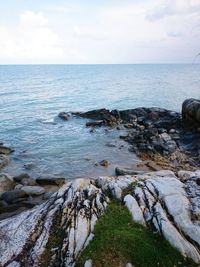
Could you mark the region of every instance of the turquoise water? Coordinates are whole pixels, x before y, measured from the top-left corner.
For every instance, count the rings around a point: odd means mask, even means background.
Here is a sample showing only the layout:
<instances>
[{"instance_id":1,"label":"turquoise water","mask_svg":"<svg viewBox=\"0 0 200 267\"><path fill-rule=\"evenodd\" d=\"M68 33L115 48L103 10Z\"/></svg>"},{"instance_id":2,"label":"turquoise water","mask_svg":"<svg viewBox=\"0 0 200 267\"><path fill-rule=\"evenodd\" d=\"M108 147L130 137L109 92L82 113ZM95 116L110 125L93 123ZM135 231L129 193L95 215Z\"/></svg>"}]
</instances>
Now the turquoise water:
<instances>
[{"instance_id":1,"label":"turquoise water","mask_svg":"<svg viewBox=\"0 0 200 267\"><path fill-rule=\"evenodd\" d=\"M15 148L10 166L3 170L16 174L26 170L34 176L44 175L48 176L55 175L63 175L70 178L112 173L114 165L130 165L136 160L133 154L129 153L126 145L118 142L118 136L122 133L115 131L105 132L105 129L98 129L96 133L90 133L88 128L85 128L85 119L73 119L67 122L60 120L56 115L61 111L84 111L103 107L111 109L124 109L142 106L148 107L156 106L179 111L183 100L189 97L200 98L200 65L26 65L0 65L0 141ZM94 167L94 162L103 159L109 159L111 163L110 168ZM115 143L116 147L105 146L107 142Z\"/></svg>"}]
</instances>

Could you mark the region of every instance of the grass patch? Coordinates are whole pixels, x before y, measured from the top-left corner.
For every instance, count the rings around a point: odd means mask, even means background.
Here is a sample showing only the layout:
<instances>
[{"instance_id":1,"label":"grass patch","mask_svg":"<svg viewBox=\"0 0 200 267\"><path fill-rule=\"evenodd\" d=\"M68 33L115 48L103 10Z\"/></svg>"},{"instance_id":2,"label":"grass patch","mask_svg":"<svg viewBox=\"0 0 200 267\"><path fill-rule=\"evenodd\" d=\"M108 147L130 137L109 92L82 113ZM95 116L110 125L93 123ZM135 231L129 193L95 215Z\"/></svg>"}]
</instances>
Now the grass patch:
<instances>
[{"instance_id":1,"label":"grass patch","mask_svg":"<svg viewBox=\"0 0 200 267\"><path fill-rule=\"evenodd\" d=\"M100 219L96 225L94 231L95 236L80 256L75 267L83 267L86 260L91 259L93 260L93 267L124 267L128 261L137 267L154 267L158 266L167 267L184 266L191 267L198 266L188 259L184 259L181 254L168 243L163 237L158 234L154 234L149 230L133 222L130 214L127 208L119 202L113 201L109 205L106 212Z\"/></svg>"}]
</instances>

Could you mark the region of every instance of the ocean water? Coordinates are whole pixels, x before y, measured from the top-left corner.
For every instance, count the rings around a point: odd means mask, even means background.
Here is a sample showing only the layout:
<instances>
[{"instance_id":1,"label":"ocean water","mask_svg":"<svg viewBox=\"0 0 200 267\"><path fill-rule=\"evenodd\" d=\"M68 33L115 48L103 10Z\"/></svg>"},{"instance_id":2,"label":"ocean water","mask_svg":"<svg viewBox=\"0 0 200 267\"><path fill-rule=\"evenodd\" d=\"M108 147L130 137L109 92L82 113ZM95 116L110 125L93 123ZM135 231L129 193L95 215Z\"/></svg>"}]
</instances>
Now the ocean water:
<instances>
[{"instance_id":1,"label":"ocean water","mask_svg":"<svg viewBox=\"0 0 200 267\"><path fill-rule=\"evenodd\" d=\"M183 100L190 97L200 98L200 65L190 65L0 65L0 142L13 147L15 151L11 157L11 164L3 170L15 175L24 172L28 172L33 176L64 176L68 178L83 177L112 174L116 165L129 166L138 160L135 155L129 152L127 144L119 140L120 131L112 130L108 132L102 128L91 134L89 129L85 127L86 120L77 117L66 122L56 117L60 111L85 111L104 107L110 109L127 109L141 106L148 107L156 106L180 111ZM94 167L94 162L107 158L110 162L110 168ZM107 143L115 144L115 147L108 147Z\"/></svg>"}]
</instances>

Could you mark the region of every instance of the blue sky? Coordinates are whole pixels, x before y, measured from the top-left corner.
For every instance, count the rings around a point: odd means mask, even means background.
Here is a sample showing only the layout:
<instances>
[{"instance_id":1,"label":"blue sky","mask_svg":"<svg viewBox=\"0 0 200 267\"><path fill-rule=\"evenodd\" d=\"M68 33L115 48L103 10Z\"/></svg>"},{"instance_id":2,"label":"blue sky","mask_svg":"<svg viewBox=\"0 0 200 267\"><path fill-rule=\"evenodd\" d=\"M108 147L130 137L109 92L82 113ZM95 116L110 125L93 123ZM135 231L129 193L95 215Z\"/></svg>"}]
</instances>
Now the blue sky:
<instances>
[{"instance_id":1,"label":"blue sky","mask_svg":"<svg viewBox=\"0 0 200 267\"><path fill-rule=\"evenodd\" d=\"M194 57L200 50L200 0L125 0L121 1L115 0L103 0L99 1L91 0L55 0L10 0L4 1L0 0L0 64L64 63L68 64L107 63L191 63Z\"/></svg>"}]
</instances>

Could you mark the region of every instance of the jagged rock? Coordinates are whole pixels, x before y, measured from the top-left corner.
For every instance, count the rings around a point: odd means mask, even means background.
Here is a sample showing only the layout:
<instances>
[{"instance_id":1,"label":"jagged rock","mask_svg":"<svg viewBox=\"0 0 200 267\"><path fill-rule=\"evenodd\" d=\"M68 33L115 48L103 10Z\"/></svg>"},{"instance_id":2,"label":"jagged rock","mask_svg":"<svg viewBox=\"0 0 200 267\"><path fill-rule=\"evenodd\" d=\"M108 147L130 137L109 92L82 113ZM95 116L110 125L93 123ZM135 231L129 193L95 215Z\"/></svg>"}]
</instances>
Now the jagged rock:
<instances>
[{"instance_id":1,"label":"jagged rock","mask_svg":"<svg viewBox=\"0 0 200 267\"><path fill-rule=\"evenodd\" d=\"M1 155L0 153L0 169L4 167L9 164L9 158L5 155Z\"/></svg>"},{"instance_id":2,"label":"jagged rock","mask_svg":"<svg viewBox=\"0 0 200 267\"><path fill-rule=\"evenodd\" d=\"M102 126L104 122L103 120L96 120L98 121L87 122L86 125L87 127L91 127Z\"/></svg>"},{"instance_id":3,"label":"jagged rock","mask_svg":"<svg viewBox=\"0 0 200 267\"><path fill-rule=\"evenodd\" d=\"M62 186L65 182L65 178L55 178L57 177L48 178L38 177L40 178L36 178L36 182L41 185L55 185Z\"/></svg>"},{"instance_id":4,"label":"jagged rock","mask_svg":"<svg viewBox=\"0 0 200 267\"><path fill-rule=\"evenodd\" d=\"M113 179L106 177L102 177L97 180L98 185L101 185L103 190L109 190L113 195L119 199L123 198L123 191L129 184L129 194L124 197L124 201L132 216L135 221L141 223L142 225L146 224L151 229L159 231L167 240L185 256L192 258L196 263L200 263L200 254L198 249L200 241L200 228L198 215L200 214L200 190L196 182L200 173L199 171L191 172L186 184L182 183L172 171L163 170L155 172L147 173L142 175L126 177L126 178L129 183L125 185L125 177L123 176ZM130 187L133 182L132 189Z\"/></svg>"},{"instance_id":5,"label":"jagged rock","mask_svg":"<svg viewBox=\"0 0 200 267\"><path fill-rule=\"evenodd\" d=\"M1 237L0 256L0 266L15 265L20 267L25 266L31 266L35 267L42 266L61 266L61 265L70 267L74 265L76 259L87 243L91 238L94 226L97 220L105 211L107 204L107 199L100 189L91 184L91 180L78 179L65 185L46 202L30 210L24 212L14 217L0 221L0 233Z\"/></svg>"},{"instance_id":6,"label":"jagged rock","mask_svg":"<svg viewBox=\"0 0 200 267\"><path fill-rule=\"evenodd\" d=\"M58 117L64 120L69 120L71 116L71 113L67 112L60 112L58 115Z\"/></svg>"},{"instance_id":7,"label":"jagged rock","mask_svg":"<svg viewBox=\"0 0 200 267\"><path fill-rule=\"evenodd\" d=\"M0 193L13 189L15 184L12 178L12 177L7 174L0 174Z\"/></svg>"},{"instance_id":8,"label":"jagged rock","mask_svg":"<svg viewBox=\"0 0 200 267\"><path fill-rule=\"evenodd\" d=\"M23 191L28 195L40 195L45 193L45 189L43 187L39 186L25 186L21 187L22 192Z\"/></svg>"},{"instance_id":9,"label":"jagged rock","mask_svg":"<svg viewBox=\"0 0 200 267\"><path fill-rule=\"evenodd\" d=\"M11 148L1 145L0 146L0 154L4 154L7 155L15 151Z\"/></svg>"}]
</instances>

